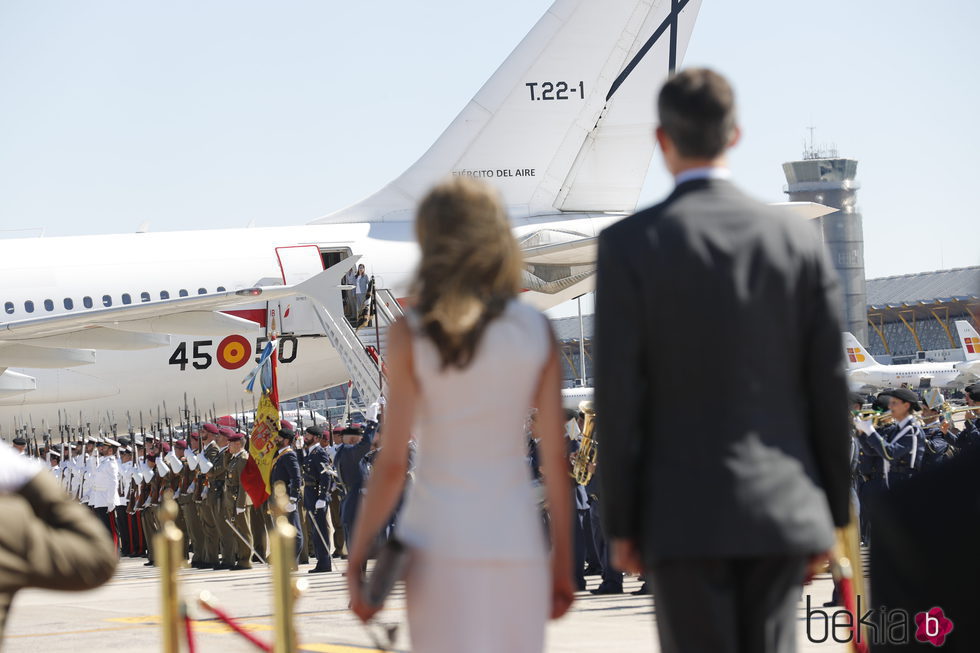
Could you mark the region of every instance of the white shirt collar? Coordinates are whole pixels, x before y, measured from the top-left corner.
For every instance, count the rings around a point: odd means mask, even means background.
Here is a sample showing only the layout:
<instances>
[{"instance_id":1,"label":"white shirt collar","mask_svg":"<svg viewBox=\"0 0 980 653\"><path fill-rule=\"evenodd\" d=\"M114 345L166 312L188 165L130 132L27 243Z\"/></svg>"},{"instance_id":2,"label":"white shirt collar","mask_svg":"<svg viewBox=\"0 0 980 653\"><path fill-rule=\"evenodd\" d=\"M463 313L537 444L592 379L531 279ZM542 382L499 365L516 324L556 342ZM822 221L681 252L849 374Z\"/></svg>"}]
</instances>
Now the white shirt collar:
<instances>
[{"instance_id":1,"label":"white shirt collar","mask_svg":"<svg viewBox=\"0 0 980 653\"><path fill-rule=\"evenodd\" d=\"M715 166L706 166L704 167L692 168L679 173L675 178L675 185L679 185L686 182L699 179L730 179L732 176L731 172L727 167Z\"/></svg>"}]
</instances>

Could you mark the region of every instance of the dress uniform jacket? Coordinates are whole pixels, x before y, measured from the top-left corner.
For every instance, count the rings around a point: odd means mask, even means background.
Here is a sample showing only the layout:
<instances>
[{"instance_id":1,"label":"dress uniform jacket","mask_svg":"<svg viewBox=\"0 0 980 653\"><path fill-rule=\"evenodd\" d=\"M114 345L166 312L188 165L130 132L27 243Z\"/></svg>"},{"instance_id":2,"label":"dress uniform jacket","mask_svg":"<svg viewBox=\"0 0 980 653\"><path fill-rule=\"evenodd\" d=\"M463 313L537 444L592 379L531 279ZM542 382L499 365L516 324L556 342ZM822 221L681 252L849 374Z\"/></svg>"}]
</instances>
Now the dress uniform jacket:
<instances>
[{"instance_id":1,"label":"dress uniform jacket","mask_svg":"<svg viewBox=\"0 0 980 653\"><path fill-rule=\"evenodd\" d=\"M884 461L886 483L891 487L897 482L904 480L910 477L916 468L919 451L919 444L922 440L923 434L914 417L910 416L899 423L891 424L883 427L881 432L875 431L864 437L868 444Z\"/></svg>"}]
</instances>

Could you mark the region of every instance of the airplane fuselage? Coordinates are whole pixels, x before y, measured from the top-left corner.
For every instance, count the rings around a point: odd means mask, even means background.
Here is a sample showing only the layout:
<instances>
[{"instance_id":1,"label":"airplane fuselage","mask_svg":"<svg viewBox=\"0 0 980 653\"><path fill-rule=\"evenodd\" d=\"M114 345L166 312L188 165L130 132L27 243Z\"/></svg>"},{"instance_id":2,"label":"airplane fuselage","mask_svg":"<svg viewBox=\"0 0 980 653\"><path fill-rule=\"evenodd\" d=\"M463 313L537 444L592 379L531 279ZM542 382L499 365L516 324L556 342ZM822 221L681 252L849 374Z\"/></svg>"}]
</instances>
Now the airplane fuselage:
<instances>
[{"instance_id":1,"label":"airplane fuselage","mask_svg":"<svg viewBox=\"0 0 980 653\"><path fill-rule=\"evenodd\" d=\"M7 322L142 302L285 283L278 249L314 245L325 255L358 255L379 288L388 288L398 299L406 297L420 256L410 221L149 233L7 240L0 242L0 258L4 272L0 297L0 320ZM0 397L0 427L5 431L18 425L55 427L62 422L125 427L138 422L141 410L145 422L165 405L172 419L187 401L197 402L198 412L232 413L252 409L252 397L243 392L242 382L267 336L268 303L258 302L229 312L258 322L254 328L207 335L168 334L168 345L136 351L97 350L94 364L57 369L9 368L37 379L35 391ZM318 328L289 322L290 300L278 300L280 321L275 327L283 336L279 351L279 386L282 399L304 395L348 380L348 375L337 352ZM514 221L517 236L541 229L569 230L590 237L619 217L584 214L562 214ZM234 340L239 345L230 360L225 348Z\"/></svg>"},{"instance_id":2,"label":"airplane fuselage","mask_svg":"<svg viewBox=\"0 0 980 653\"><path fill-rule=\"evenodd\" d=\"M961 386L962 370L954 363L922 363L920 364L888 365L877 365L853 370L848 372L848 381L854 385L861 385L879 388L895 388L900 387L904 384L910 387L928 386L941 388L956 387Z\"/></svg>"}]
</instances>

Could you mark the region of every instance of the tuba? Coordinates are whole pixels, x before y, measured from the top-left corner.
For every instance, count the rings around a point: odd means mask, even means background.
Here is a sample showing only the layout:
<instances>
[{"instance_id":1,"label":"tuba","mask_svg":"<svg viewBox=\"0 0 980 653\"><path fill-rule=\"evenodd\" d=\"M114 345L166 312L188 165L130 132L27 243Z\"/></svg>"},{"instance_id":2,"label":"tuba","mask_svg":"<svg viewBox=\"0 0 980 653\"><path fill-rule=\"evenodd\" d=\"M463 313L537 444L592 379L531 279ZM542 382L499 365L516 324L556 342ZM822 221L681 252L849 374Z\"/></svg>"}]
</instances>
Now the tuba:
<instances>
[{"instance_id":1,"label":"tuba","mask_svg":"<svg viewBox=\"0 0 980 653\"><path fill-rule=\"evenodd\" d=\"M595 416L594 401L584 401L579 404L579 411L585 415L582 435L579 448L575 455L572 472L572 476L579 485L586 485L591 481L597 454L596 442L594 437L595 425Z\"/></svg>"}]
</instances>

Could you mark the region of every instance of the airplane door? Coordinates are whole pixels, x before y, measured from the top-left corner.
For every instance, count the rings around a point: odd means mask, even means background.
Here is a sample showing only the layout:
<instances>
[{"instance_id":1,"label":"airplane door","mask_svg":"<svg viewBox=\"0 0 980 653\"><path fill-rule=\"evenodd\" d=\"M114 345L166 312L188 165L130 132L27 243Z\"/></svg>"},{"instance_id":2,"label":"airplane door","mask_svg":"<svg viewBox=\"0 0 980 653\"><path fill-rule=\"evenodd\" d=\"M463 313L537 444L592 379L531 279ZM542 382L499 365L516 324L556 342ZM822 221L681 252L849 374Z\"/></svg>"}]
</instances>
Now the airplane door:
<instances>
[{"instance_id":1,"label":"airplane door","mask_svg":"<svg viewBox=\"0 0 980 653\"><path fill-rule=\"evenodd\" d=\"M274 324L280 334L305 335L322 334L322 329L316 317L310 300L306 297L292 296L269 302L269 328ZM282 274L284 284L292 285L302 282L325 270L319 246L314 245L301 245L275 248Z\"/></svg>"}]
</instances>

